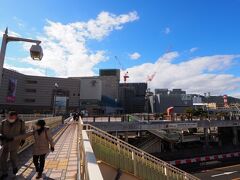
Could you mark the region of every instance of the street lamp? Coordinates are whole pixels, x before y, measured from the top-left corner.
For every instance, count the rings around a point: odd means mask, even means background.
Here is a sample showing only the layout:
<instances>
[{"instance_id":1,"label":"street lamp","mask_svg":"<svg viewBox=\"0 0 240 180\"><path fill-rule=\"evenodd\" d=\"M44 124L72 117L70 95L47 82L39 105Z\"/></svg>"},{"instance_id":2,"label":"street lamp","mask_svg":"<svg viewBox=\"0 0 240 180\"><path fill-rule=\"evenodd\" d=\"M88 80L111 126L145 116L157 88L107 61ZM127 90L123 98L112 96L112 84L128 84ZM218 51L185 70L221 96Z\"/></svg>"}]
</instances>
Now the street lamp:
<instances>
[{"instance_id":1,"label":"street lamp","mask_svg":"<svg viewBox=\"0 0 240 180\"><path fill-rule=\"evenodd\" d=\"M150 114L150 110L149 106L151 106L150 103L150 96L152 96L152 94L150 90L150 88L147 88L145 96L146 108L148 121L149 123L150 117L149 112Z\"/></svg>"},{"instance_id":2,"label":"street lamp","mask_svg":"<svg viewBox=\"0 0 240 180\"><path fill-rule=\"evenodd\" d=\"M6 52L7 44L8 42L19 41L33 43L35 43L35 45L32 45L30 49L30 54L33 60L38 60L40 61L42 59L43 55L42 47L40 45L41 41L37 40L30 39L17 37L9 36L8 33L8 28L6 28L4 35L3 33L2 44L0 54L0 87L1 85L3 73L3 66Z\"/></svg>"},{"instance_id":3,"label":"street lamp","mask_svg":"<svg viewBox=\"0 0 240 180\"><path fill-rule=\"evenodd\" d=\"M209 91L208 93L204 93L204 95L207 100L207 116L208 120L210 120L209 109L209 99L211 95L211 94Z\"/></svg>"},{"instance_id":4,"label":"street lamp","mask_svg":"<svg viewBox=\"0 0 240 180\"><path fill-rule=\"evenodd\" d=\"M53 116L55 116L56 112L56 100L57 92L59 87L58 83L55 83L54 85L55 89L54 92L54 96L53 109Z\"/></svg>"}]
</instances>

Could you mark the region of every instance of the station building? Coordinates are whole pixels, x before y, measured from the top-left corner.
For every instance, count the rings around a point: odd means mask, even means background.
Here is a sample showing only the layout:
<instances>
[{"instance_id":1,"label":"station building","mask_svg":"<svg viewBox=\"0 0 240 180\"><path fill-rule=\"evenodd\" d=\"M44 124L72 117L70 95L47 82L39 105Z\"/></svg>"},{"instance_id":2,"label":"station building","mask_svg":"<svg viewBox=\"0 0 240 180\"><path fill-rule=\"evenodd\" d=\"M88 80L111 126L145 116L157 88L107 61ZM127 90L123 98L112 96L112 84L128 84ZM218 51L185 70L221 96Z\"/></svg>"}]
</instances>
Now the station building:
<instances>
[{"instance_id":1,"label":"station building","mask_svg":"<svg viewBox=\"0 0 240 180\"><path fill-rule=\"evenodd\" d=\"M136 102L141 102L140 108L133 106L130 113L133 112L143 112L144 110L143 104L144 100L143 92L145 93L147 87L146 83L140 83L140 86L136 82L136 85L126 83L127 87L123 86L120 82L120 69L101 69L99 72L99 76L85 77L80 77L58 78L54 77L32 76L22 74L13 70L4 69L2 83L0 91L0 113L10 110L16 110L21 113L48 113L65 114L71 112L82 110L87 110L91 114L113 114L126 112L125 108L129 108L130 105L139 104ZM123 91L131 91L133 96L132 99L134 103L127 101L126 103L126 96L121 95ZM139 87L143 88L141 93L138 93Z\"/></svg>"}]
</instances>

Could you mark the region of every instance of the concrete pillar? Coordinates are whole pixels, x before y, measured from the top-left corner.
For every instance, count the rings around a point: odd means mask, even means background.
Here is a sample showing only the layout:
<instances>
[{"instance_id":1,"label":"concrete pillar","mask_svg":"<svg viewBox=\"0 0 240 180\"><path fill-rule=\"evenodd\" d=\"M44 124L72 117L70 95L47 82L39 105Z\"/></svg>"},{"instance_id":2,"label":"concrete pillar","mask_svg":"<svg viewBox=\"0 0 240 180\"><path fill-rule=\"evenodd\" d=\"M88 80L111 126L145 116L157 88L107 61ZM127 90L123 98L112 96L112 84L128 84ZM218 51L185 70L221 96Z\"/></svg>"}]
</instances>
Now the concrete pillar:
<instances>
[{"instance_id":1,"label":"concrete pillar","mask_svg":"<svg viewBox=\"0 0 240 180\"><path fill-rule=\"evenodd\" d=\"M124 134L125 138L125 142L128 142L128 134L127 130Z\"/></svg>"},{"instance_id":2,"label":"concrete pillar","mask_svg":"<svg viewBox=\"0 0 240 180\"><path fill-rule=\"evenodd\" d=\"M220 129L222 128L218 127L217 127L218 141L218 147L222 147L222 135Z\"/></svg>"},{"instance_id":3,"label":"concrete pillar","mask_svg":"<svg viewBox=\"0 0 240 180\"><path fill-rule=\"evenodd\" d=\"M239 145L238 134L238 132L237 127L234 127L232 128L233 132L233 145Z\"/></svg>"},{"instance_id":4,"label":"concrete pillar","mask_svg":"<svg viewBox=\"0 0 240 180\"><path fill-rule=\"evenodd\" d=\"M174 150L174 143L170 142L169 144L170 148L170 151L173 152Z\"/></svg>"},{"instance_id":5,"label":"concrete pillar","mask_svg":"<svg viewBox=\"0 0 240 180\"><path fill-rule=\"evenodd\" d=\"M160 153L163 152L163 144L161 138L159 141L159 151Z\"/></svg>"},{"instance_id":6,"label":"concrete pillar","mask_svg":"<svg viewBox=\"0 0 240 180\"><path fill-rule=\"evenodd\" d=\"M204 132L205 142L205 146L208 147L209 145L209 139L208 128L204 128Z\"/></svg>"},{"instance_id":7,"label":"concrete pillar","mask_svg":"<svg viewBox=\"0 0 240 180\"><path fill-rule=\"evenodd\" d=\"M144 135L143 132L144 131L138 131L137 134L138 137L142 137Z\"/></svg>"},{"instance_id":8,"label":"concrete pillar","mask_svg":"<svg viewBox=\"0 0 240 180\"><path fill-rule=\"evenodd\" d=\"M218 146L221 147L222 147L222 140L219 136L218 141Z\"/></svg>"}]
</instances>

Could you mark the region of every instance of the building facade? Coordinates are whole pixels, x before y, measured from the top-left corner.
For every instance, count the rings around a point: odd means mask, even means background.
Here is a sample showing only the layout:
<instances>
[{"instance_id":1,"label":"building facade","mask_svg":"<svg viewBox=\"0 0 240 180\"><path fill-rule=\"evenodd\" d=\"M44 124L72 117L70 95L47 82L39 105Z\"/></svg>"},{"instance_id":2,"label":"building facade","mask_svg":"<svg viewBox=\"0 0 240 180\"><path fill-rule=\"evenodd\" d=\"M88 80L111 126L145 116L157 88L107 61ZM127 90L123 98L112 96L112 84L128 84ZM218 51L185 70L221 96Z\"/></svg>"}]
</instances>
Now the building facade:
<instances>
[{"instance_id":1,"label":"building facade","mask_svg":"<svg viewBox=\"0 0 240 180\"><path fill-rule=\"evenodd\" d=\"M174 113L184 113L187 108L192 107L193 107L193 99L191 95L186 94L186 91L182 91L181 89L175 89L171 90L165 89L156 89L155 91L155 95L152 97L150 101L152 105L152 112L159 113L166 113L168 108L173 107L174 111Z\"/></svg>"},{"instance_id":2,"label":"building facade","mask_svg":"<svg viewBox=\"0 0 240 180\"><path fill-rule=\"evenodd\" d=\"M21 113L51 113L53 112L61 114L84 109L97 114L105 113L106 109L110 109L104 106L116 106L115 100L116 102L118 99L118 91L120 76L120 70L100 70L100 76L88 77L74 77L64 78L46 77L25 75L12 70L4 69L2 83L0 91L0 113L9 110L16 110ZM114 111L112 107L111 111Z\"/></svg>"},{"instance_id":3,"label":"building facade","mask_svg":"<svg viewBox=\"0 0 240 180\"><path fill-rule=\"evenodd\" d=\"M141 113L145 112L145 96L147 88L147 83L123 83L119 84L119 102L125 111L125 113Z\"/></svg>"}]
</instances>

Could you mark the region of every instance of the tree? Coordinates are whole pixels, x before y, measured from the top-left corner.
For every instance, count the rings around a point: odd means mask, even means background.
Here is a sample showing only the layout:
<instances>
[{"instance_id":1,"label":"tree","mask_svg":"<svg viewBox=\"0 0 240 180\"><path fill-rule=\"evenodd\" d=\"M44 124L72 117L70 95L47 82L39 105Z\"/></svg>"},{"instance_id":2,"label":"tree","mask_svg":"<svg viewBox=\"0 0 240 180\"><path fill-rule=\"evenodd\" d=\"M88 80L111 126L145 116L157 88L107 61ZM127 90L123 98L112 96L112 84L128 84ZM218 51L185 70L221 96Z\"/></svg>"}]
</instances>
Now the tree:
<instances>
[{"instance_id":1,"label":"tree","mask_svg":"<svg viewBox=\"0 0 240 180\"><path fill-rule=\"evenodd\" d=\"M185 109L185 113L187 114L187 118L188 120L192 120L193 115L194 113L194 109L191 107L189 107Z\"/></svg>"}]
</instances>

